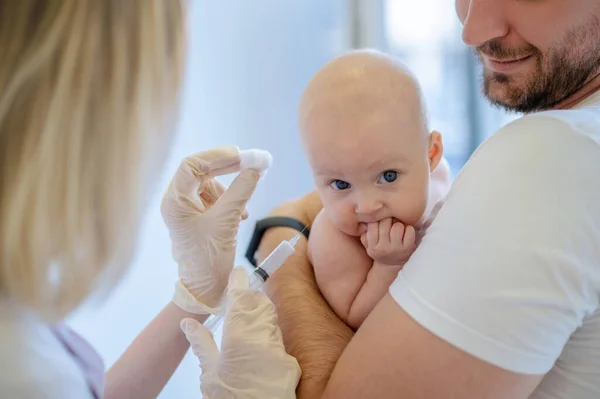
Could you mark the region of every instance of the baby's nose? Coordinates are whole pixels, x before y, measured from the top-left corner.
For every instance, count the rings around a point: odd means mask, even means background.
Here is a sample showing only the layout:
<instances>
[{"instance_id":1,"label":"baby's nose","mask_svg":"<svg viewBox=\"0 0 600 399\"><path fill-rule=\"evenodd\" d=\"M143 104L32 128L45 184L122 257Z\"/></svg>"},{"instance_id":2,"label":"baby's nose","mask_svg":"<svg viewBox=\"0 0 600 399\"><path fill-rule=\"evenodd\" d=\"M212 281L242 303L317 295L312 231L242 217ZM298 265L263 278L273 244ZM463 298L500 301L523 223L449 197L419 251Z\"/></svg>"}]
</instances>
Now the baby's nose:
<instances>
[{"instance_id":1,"label":"baby's nose","mask_svg":"<svg viewBox=\"0 0 600 399\"><path fill-rule=\"evenodd\" d=\"M374 222L379 220L378 216L383 206L382 202L375 200L362 200L356 203L355 211L360 221L366 223Z\"/></svg>"}]
</instances>

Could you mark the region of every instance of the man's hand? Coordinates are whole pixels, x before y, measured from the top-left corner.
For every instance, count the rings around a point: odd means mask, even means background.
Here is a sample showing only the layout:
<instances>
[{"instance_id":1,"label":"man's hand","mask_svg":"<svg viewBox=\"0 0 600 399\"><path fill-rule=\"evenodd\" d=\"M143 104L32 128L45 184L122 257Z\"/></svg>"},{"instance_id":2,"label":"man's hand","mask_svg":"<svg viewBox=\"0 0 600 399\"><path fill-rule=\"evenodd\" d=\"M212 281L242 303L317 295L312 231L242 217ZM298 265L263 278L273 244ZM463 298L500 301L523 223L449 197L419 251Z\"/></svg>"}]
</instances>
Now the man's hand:
<instances>
[{"instance_id":1,"label":"man's hand","mask_svg":"<svg viewBox=\"0 0 600 399\"><path fill-rule=\"evenodd\" d=\"M367 231L361 235L361 242L366 249L368 255L374 260L381 264L398 266L404 264L410 257L416 248L416 236L415 229L411 226L406 226L402 223L389 217L378 222L370 223L367 226Z\"/></svg>"},{"instance_id":2,"label":"man's hand","mask_svg":"<svg viewBox=\"0 0 600 399\"><path fill-rule=\"evenodd\" d=\"M302 238L296 247L296 251L285 263L267 282L263 288L275 305L286 351L296 358L302 370L302 376L296 392L298 399L320 398L338 359L353 335L353 331L336 315L322 296L315 280L314 272L307 255L307 240ZM312 224L316 216L322 208L322 203L314 191L297 199L286 202L277 207L271 212L269 216L282 216L294 218L305 224ZM298 234L296 230L286 227L267 229L258 250L257 261L261 261L284 240L288 240Z\"/></svg>"}]
</instances>

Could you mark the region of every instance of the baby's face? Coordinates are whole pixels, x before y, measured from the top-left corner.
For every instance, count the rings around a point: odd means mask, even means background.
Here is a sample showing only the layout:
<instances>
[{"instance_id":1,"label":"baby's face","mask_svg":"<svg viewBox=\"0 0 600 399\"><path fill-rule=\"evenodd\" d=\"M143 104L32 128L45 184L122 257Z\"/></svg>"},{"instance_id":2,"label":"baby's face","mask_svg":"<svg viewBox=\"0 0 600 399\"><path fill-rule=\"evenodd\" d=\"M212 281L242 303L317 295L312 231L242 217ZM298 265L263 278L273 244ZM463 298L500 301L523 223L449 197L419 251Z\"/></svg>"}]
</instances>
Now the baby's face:
<instances>
[{"instance_id":1,"label":"baby's face","mask_svg":"<svg viewBox=\"0 0 600 399\"><path fill-rule=\"evenodd\" d=\"M318 193L322 201L327 215L340 230L349 235L358 236L366 230L366 224L388 218L394 218L407 225L419 227L425 216L428 195L430 170L427 136L423 131L424 127L417 116L407 118L407 113L392 108L382 107L367 114L356 113L341 117L337 113L313 112L314 120L309 120L303 127L303 141Z\"/></svg>"}]
</instances>

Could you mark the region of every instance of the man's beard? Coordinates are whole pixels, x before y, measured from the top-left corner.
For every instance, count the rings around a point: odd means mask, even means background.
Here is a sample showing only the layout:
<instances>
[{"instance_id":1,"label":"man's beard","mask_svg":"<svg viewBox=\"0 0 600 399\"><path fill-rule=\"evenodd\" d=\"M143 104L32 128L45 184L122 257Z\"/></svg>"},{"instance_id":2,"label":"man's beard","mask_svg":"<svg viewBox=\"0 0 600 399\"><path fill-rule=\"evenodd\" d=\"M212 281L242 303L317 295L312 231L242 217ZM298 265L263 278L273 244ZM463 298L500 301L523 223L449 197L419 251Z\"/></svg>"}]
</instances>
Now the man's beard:
<instances>
[{"instance_id":1,"label":"man's beard","mask_svg":"<svg viewBox=\"0 0 600 399\"><path fill-rule=\"evenodd\" d=\"M544 54L538 49L531 45L520 49L504 48L498 39L492 39L476 49L477 55L481 57L481 52L495 59L517 59L524 56L530 55L536 60L536 69L523 84L516 86L511 75L483 70L483 93L490 101L494 105L509 111L527 113L551 109L575 93L597 74L600 66L600 22L595 17L591 24L569 31L564 39ZM493 86L505 85L505 91L501 98L492 98L491 93Z\"/></svg>"}]
</instances>

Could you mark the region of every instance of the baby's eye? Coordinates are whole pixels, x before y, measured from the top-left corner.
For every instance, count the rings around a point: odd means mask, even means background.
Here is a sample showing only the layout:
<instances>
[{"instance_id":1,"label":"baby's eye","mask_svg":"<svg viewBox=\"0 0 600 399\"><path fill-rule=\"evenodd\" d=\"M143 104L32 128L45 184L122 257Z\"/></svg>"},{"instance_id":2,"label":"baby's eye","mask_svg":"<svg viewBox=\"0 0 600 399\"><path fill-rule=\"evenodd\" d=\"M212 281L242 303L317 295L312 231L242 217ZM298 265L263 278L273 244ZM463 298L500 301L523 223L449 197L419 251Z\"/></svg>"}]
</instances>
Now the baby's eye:
<instances>
[{"instance_id":1,"label":"baby's eye","mask_svg":"<svg viewBox=\"0 0 600 399\"><path fill-rule=\"evenodd\" d=\"M379 183L390 183L394 182L397 178L399 174L395 171L391 170L387 170L382 173L379 180Z\"/></svg>"},{"instance_id":2,"label":"baby's eye","mask_svg":"<svg viewBox=\"0 0 600 399\"><path fill-rule=\"evenodd\" d=\"M350 186L350 184L349 183L342 180L336 180L338 179L331 181L330 186L335 190L345 190L349 188Z\"/></svg>"}]
</instances>

